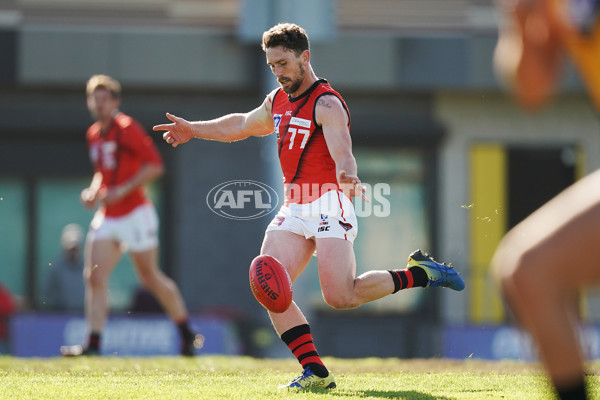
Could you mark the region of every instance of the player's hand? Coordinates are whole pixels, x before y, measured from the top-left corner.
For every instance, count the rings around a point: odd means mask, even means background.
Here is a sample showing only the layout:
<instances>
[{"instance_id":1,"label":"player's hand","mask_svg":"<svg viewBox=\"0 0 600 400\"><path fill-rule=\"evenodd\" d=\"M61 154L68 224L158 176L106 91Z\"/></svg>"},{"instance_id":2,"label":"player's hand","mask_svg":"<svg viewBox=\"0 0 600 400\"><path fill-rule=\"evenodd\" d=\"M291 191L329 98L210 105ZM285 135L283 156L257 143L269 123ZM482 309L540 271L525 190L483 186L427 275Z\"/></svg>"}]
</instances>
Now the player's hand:
<instances>
[{"instance_id":1,"label":"player's hand","mask_svg":"<svg viewBox=\"0 0 600 400\"><path fill-rule=\"evenodd\" d=\"M369 202L370 200L366 197L365 193L366 189L362 184L359 178L355 175L348 174L343 170L339 172L338 181L339 185L342 190L349 198L358 197L360 196L363 201Z\"/></svg>"},{"instance_id":2,"label":"player's hand","mask_svg":"<svg viewBox=\"0 0 600 400\"><path fill-rule=\"evenodd\" d=\"M81 201L86 208L91 209L95 208L97 200L97 196L96 198L97 193L89 188L86 188L81 191L80 197Z\"/></svg>"},{"instance_id":3,"label":"player's hand","mask_svg":"<svg viewBox=\"0 0 600 400\"><path fill-rule=\"evenodd\" d=\"M194 137L191 124L190 122L182 118L173 115L169 113L166 113L166 117L174 123L170 124L161 124L153 127L153 131L167 131L162 135L165 142L172 145L172 147L176 147L180 144L185 143Z\"/></svg>"}]
</instances>

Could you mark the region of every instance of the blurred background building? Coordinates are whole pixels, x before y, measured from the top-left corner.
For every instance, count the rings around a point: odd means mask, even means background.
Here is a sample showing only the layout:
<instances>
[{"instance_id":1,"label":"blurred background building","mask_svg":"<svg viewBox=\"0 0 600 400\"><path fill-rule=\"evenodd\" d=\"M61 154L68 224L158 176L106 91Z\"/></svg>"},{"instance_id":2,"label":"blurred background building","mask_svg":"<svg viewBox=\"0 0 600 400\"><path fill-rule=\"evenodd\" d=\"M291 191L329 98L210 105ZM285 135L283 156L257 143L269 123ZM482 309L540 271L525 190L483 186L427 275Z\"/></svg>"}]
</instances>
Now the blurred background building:
<instances>
[{"instance_id":1,"label":"blurred background building","mask_svg":"<svg viewBox=\"0 0 600 400\"><path fill-rule=\"evenodd\" d=\"M314 260L295 286L297 301L308 313L321 354L348 357L371 356L424 357L437 356L506 358L501 345L520 346L504 329L510 321L488 273L490 257L503 234L537 207L579 177L600 166L599 121L570 67L553 106L533 116L515 107L494 78L491 61L499 21L492 2L485 0L4 0L0 2L0 281L12 291L24 312L37 313L44 308L43 281L63 226L70 221L87 227L92 214L79 204L79 192L88 184L92 174L84 134L91 121L85 105L85 81L93 74L105 72L123 83L122 110L140 120L147 129L166 120L165 111L190 119L207 119L255 108L276 84L266 66L259 39L263 31L279 21L295 22L305 27L311 39L312 63L318 75L327 79L344 96L352 115L352 136L361 179L370 185L389 184L389 215L379 216L366 210L355 245L359 271L403 266L410 251L421 247L439 259L451 261L467 282L465 292L414 289L350 311L333 311L321 299ZM273 215L242 221L224 218L210 211L206 197L213 187L231 180L254 180L281 190L281 177L272 136L229 144L199 141L172 150L155 135L167 167L165 178L150 190L161 214L162 266L178 283L194 315L224 317L236 327L243 343L243 353L262 355L287 354L270 329L265 311L251 298L246 269L259 250L264 230ZM110 293L113 309L129 313L137 283L129 261L125 258L112 276ZM599 294L589 291L582 299L582 313L591 324L600 321Z\"/></svg>"}]
</instances>

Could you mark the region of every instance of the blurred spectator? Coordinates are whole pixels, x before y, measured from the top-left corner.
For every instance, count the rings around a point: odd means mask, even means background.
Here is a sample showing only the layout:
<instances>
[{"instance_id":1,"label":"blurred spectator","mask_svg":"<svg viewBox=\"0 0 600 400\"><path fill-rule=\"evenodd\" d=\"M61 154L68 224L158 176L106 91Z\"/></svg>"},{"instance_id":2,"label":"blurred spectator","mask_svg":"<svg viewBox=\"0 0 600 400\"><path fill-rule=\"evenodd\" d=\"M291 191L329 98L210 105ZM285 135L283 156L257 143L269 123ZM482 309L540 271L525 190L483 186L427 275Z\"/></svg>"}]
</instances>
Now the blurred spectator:
<instances>
[{"instance_id":1,"label":"blurred spectator","mask_svg":"<svg viewBox=\"0 0 600 400\"><path fill-rule=\"evenodd\" d=\"M8 348L8 323L11 315L17 311L17 303L16 301L8 289L0 283L0 354L6 353Z\"/></svg>"},{"instance_id":2,"label":"blurred spectator","mask_svg":"<svg viewBox=\"0 0 600 400\"><path fill-rule=\"evenodd\" d=\"M76 311L81 312L84 307L85 288L83 278L83 267L82 246L83 230L78 224L67 224L63 229L60 241L61 251L51 263L48 267L44 289L43 308L56 311Z\"/></svg>"}]
</instances>

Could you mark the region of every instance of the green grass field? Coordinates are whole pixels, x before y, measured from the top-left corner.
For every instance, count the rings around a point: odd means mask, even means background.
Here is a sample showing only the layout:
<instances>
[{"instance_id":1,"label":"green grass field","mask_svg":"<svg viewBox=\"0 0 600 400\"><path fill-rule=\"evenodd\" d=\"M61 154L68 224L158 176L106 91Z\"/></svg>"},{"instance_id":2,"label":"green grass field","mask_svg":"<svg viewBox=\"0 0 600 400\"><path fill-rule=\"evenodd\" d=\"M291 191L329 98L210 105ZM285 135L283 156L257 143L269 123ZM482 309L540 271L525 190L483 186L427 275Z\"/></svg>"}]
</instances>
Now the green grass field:
<instances>
[{"instance_id":1,"label":"green grass field","mask_svg":"<svg viewBox=\"0 0 600 400\"><path fill-rule=\"evenodd\" d=\"M194 358L171 357L145 358L96 357L71 358L29 359L2 356L0 360L0 399L181 399L254 399L420 399L553 399L552 389L537 365L509 361L491 362L476 360L457 361L441 359L411 360L368 358L364 359L347 359L325 358L326 363L336 376L338 388L329 391L319 390L300 392L277 389L300 373L300 366L295 360L257 359L245 357L202 356ZM593 396L600 395L600 381L596 370L600 365L590 366L594 374L588 377Z\"/></svg>"}]
</instances>

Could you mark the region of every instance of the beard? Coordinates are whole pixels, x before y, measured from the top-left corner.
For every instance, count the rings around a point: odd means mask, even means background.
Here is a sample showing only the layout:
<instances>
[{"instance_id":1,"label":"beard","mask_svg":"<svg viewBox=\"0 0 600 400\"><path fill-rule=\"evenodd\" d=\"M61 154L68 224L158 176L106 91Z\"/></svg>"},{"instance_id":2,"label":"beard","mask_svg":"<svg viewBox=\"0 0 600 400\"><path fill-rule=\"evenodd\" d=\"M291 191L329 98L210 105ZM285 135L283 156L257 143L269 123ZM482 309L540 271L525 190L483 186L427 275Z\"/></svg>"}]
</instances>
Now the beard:
<instances>
[{"instance_id":1,"label":"beard","mask_svg":"<svg viewBox=\"0 0 600 400\"><path fill-rule=\"evenodd\" d=\"M291 80L291 84L287 87L282 86L282 90L287 94L291 94L296 92L299 88L304 80L305 76L305 70L304 68L301 64L299 67L300 75L297 79L293 80L289 79L290 82Z\"/></svg>"}]
</instances>

